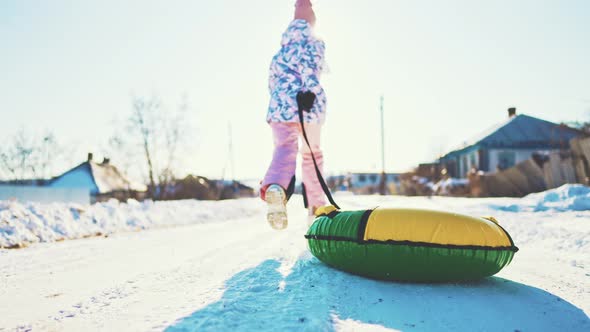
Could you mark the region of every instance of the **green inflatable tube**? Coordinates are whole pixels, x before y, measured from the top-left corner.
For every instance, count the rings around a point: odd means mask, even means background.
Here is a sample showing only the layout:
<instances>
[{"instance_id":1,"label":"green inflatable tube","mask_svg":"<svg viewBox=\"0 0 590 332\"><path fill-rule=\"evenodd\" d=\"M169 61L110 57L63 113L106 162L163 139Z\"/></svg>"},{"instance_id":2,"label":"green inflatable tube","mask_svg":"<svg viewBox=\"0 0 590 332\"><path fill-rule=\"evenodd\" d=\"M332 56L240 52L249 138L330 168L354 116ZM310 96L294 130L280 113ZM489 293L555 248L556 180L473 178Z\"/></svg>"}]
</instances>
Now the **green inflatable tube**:
<instances>
[{"instance_id":1,"label":"green inflatable tube","mask_svg":"<svg viewBox=\"0 0 590 332\"><path fill-rule=\"evenodd\" d=\"M319 260L335 268L351 273L375 279L416 282L447 282L480 279L495 274L511 262L514 255L518 250L507 232L492 218L477 218L461 215L436 211L404 209L382 209L351 211L340 211L332 208L317 217L306 234L310 250Z\"/></svg>"}]
</instances>

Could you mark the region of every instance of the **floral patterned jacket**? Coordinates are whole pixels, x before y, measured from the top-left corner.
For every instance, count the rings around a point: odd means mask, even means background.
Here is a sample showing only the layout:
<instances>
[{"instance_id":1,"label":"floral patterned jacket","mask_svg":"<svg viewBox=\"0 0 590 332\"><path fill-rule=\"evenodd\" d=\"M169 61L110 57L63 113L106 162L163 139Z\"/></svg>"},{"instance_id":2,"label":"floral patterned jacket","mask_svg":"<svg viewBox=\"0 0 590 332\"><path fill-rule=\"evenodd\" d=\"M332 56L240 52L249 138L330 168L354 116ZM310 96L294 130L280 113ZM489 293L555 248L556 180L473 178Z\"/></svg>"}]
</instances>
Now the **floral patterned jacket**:
<instances>
[{"instance_id":1,"label":"floral patterned jacket","mask_svg":"<svg viewBox=\"0 0 590 332\"><path fill-rule=\"evenodd\" d=\"M326 98L325 93L319 82L319 76L323 68L325 45L323 41L315 38L312 34L311 27L307 21L300 19L296 19L291 22L282 37L281 48L273 58L270 66L269 87L271 97L267 117L267 122L299 122L298 111L296 96L299 91L312 91L316 96L316 100L310 112L304 112L304 122L321 124L325 121Z\"/></svg>"}]
</instances>

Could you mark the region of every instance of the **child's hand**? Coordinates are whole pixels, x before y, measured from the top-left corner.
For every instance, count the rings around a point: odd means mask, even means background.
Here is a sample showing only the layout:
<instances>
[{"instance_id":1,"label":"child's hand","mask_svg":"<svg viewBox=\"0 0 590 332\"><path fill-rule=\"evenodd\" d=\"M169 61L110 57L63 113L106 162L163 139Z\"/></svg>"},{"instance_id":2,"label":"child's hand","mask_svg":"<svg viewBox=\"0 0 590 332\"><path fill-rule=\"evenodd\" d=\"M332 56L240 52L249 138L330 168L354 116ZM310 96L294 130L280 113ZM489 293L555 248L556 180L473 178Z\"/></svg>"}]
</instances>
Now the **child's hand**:
<instances>
[{"instance_id":1,"label":"child's hand","mask_svg":"<svg viewBox=\"0 0 590 332\"><path fill-rule=\"evenodd\" d=\"M299 110L301 110L309 112L313 106L314 102L315 102L316 96L313 92L309 91L305 91L307 92L298 92L296 99L298 104Z\"/></svg>"}]
</instances>

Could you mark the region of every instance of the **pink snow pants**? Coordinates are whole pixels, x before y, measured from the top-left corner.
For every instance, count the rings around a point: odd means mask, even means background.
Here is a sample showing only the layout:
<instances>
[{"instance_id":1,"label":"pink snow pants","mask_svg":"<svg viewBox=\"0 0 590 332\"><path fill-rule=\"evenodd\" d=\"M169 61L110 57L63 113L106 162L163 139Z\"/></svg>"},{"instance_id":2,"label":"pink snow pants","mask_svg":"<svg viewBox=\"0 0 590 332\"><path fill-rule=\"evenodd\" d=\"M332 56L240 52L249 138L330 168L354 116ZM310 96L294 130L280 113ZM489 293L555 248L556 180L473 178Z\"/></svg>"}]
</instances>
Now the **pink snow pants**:
<instances>
[{"instance_id":1,"label":"pink snow pants","mask_svg":"<svg viewBox=\"0 0 590 332\"><path fill-rule=\"evenodd\" d=\"M298 145L300 136L302 147L302 181L305 185L308 202L309 207L318 207L326 204L325 197L317 176L310 151L302 135L301 126L299 123L270 123L273 135L274 143L274 151L271 163L261 184L262 192L261 198L264 198L264 191L269 184L279 184L286 190L296 170L296 158L299 150ZM318 166L323 175L323 154L320 148L320 139L321 125L317 124L305 123L305 130L314 154Z\"/></svg>"}]
</instances>

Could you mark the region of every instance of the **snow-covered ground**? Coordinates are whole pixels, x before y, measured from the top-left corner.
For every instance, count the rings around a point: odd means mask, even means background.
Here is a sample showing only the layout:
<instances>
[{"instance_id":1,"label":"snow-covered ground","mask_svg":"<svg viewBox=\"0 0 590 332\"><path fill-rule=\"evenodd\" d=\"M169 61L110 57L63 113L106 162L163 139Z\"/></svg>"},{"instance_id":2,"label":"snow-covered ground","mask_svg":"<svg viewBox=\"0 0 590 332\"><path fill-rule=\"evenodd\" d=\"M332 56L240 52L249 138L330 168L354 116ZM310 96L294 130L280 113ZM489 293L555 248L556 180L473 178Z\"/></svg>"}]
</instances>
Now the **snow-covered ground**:
<instances>
[{"instance_id":1,"label":"snow-covered ground","mask_svg":"<svg viewBox=\"0 0 590 332\"><path fill-rule=\"evenodd\" d=\"M89 206L56 204L42 205L0 202L0 245L4 247L27 246L21 249L0 249L0 331L93 331L205 331L233 330L386 331L590 331L590 189L580 186L566 186L555 190L518 199L471 199L436 197L361 196L337 195L336 199L344 209L364 209L378 206L427 208L476 215L494 215L511 235L519 249L512 263L495 276L477 282L445 284L418 284L375 281L331 269L309 254L304 236L307 220L299 195L289 203L290 227L284 231L274 231L266 224L264 205L257 198L216 202L190 201L122 204L111 202Z\"/></svg>"}]
</instances>

